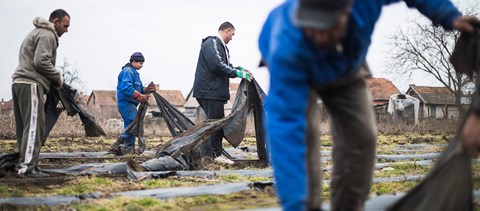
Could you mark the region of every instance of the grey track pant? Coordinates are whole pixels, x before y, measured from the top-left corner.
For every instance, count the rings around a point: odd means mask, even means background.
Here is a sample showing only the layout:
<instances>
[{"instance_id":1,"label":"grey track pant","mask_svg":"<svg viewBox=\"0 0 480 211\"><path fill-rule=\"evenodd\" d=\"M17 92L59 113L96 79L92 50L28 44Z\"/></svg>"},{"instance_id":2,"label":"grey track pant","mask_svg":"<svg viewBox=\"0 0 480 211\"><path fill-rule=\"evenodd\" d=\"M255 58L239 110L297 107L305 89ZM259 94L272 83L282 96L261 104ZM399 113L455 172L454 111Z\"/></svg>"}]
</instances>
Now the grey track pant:
<instances>
[{"instance_id":1,"label":"grey track pant","mask_svg":"<svg viewBox=\"0 0 480 211\"><path fill-rule=\"evenodd\" d=\"M38 158L40 151L42 141L45 131L44 95L44 88L38 84L14 83L12 86L12 93L15 119L16 129L17 146L20 153L20 157L16 167L19 174L21 174L32 171L38 164Z\"/></svg>"}]
</instances>

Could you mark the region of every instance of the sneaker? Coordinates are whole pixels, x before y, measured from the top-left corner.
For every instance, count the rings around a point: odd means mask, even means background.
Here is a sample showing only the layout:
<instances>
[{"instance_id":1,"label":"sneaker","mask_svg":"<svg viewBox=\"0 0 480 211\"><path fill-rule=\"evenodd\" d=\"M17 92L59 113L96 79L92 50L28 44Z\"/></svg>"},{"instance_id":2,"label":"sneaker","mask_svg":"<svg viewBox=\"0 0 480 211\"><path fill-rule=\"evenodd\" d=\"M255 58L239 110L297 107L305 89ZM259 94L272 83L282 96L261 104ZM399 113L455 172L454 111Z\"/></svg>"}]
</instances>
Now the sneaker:
<instances>
[{"instance_id":1,"label":"sneaker","mask_svg":"<svg viewBox=\"0 0 480 211\"><path fill-rule=\"evenodd\" d=\"M25 178L43 178L50 177L50 175L41 171L36 170L32 170L32 171L21 174L19 174L20 177Z\"/></svg>"},{"instance_id":2,"label":"sneaker","mask_svg":"<svg viewBox=\"0 0 480 211\"><path fill-rule=\"evenodd\" d=\"M233 165L235 162L231 160L223 155L220 156L215 158L214 161L217 163L224 164Z\"/></svg>"}]
</instances>

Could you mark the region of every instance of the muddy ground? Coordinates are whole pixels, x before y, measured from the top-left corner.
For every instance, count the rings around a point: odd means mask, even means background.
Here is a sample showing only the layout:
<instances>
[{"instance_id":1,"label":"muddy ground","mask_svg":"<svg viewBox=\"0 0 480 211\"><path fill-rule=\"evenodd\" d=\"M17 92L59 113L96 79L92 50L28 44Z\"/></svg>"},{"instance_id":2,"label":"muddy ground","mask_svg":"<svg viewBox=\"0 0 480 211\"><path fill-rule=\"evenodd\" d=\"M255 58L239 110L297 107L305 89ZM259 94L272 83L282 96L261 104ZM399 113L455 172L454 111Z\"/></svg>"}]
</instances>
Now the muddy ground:
<instances>
[{"instance_id":1,"label":"muddy ground","mask_svg":"<svg viewBox=\"0 0 480 211\"><path fill-rule=\"evenodd\" d=\"M273 181L272 177L242 176L234 173L210 178L188 177L170 177L162 179L139 181L130 181L126 176L100 175L74 175L54 174L49 178L39 179L19 178L13 172L0 180L0 198L47 196L75 196L94 193L100 193L101 197L68 204L51 206L22 207L3 205L3 209L7 209L68 210L229 210L268 208L279 207L272 185L224 195L207 195L158 199L150 197L136 198L121 196L109 196L110 193L161 188L184 187L193 187L208 185L226 184L240 182L256 182ZM421 134L408 133L399 135L380 135L378 143L378 154L385 155L411 155L441 152L451 137L451 134ZM77 152L107 152L115 139L97 138L68 138L50 138L42 149L42 153ZM46 169L64 168L83 163L121 163L131 159L138 163L151 159L153 155L146 153L142 155L122 156L107 155L94 158L85 157L75 158L44 158L40 160L40 167ZM432 165L418 165L415 160L407 162L394 162L387 168L380 168L375 171L374 178L394 177L409 175L425 175ZM412 181L397 181L377 183L372 186L371 196L401 192L406 192L416 184L418 180ZM248 157L248 161L238 161L234 166L218 165L213 164L208 166L203 170L231 170L250 169L254 170L271 169L268 165ZM0 140L0 153L15 152L17 143L13 140ZM147 151L154 151L160 145L170 138L147 138ZM321 137L321 150L328 152L331 148L331 137L327 135ZM255 138L246 138L239 148L251 148L255 146ZM329 189L328 184L324 184L322 198L328 202ZM332 166L327 154L323 166L327 169ZM474 174L476 189L480 186L479 175ZM329 171L324 171L324 179L329 180ZM376 163L387 163L392 161L378 159ZM409 149L409 146L421 146L421 149ZM478 170L478 165L473 167ZM250 152L249 156L255 155ZM232 147L225 145L226 148Z\"/></svg>"}]
</instances>

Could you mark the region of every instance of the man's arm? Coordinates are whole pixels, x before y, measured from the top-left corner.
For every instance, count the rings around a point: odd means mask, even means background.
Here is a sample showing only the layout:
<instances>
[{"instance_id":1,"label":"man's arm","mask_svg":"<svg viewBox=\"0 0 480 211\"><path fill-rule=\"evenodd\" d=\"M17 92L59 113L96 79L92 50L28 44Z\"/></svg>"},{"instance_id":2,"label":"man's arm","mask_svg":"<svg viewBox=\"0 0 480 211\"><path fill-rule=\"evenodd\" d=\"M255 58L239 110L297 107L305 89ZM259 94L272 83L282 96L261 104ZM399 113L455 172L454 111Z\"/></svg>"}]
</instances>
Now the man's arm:
<instances>
[{"instance_id":1,"label":"man's arm","mask_svg":"<svg viewBox=\"0 0 480 211\"><path fill-rule=\"evenodd\" d=\"M462 15L458 9L454 6L452 2L448 0L404 0L408 7L413 7L418 9L421 13L427 17L432 21L434 25L440 25L449 30L454 29L453 25L454 21L461 17Z\"/></svg>"},{"instance_id":2,"label":"man's arm","mask_svg":"<svg viewBox=\"0 0 480 211\"><path fill-rule=\"evenodd\" d=\"M37 46L35 50L33 63L35 68L40 74L44 76L51 81L58 87L63 86L63 81L61 73L57 70L52 63L52 52L57 46L56 39L52 33L52 36L39 36L37 42Z\"/></svg>"},{"instance_id":3,"label":"man's arm","mask_svg":"<svg viewBox=\"0 0 480 211\"><path fill-rule=\"evenodd\" d=\"M121 76L121 78L118 85L118 91L119 91L130 98L134 99L134 94L135 90L133 86L133 73L130 71L125 71Z\"/></svg>"},{"instance_id":4,"label":"man's arm","mask_svg":"<svg viewBox=\"0 0 480 211\"><path fill-rule=\"evenodd\" d=\"M229 66L227 63L223 61L221 57L220 50L223 50L221 45L219 45L215 39L211 38L208 40L204 42L206 42L204 46L201 48L205 48L203 50L203 54L209 70L210 70L215 74L232 78L236 77L236 70L233 66Z\"/></svg>"}]
</instances>

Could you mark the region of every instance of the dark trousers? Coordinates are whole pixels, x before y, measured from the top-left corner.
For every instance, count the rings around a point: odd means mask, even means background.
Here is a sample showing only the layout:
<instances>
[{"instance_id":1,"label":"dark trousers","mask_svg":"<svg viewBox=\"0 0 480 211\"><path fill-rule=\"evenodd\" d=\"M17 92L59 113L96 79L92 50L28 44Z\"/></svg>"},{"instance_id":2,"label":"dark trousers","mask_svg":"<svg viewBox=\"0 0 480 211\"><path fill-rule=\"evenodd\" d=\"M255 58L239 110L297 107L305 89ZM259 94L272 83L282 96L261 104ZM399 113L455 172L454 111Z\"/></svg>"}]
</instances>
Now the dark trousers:
<instances>
[{"instance_id":1,"label":"dark trousers","mask_svg":"<svg viewBox=\"0 0 480 211\"><path fill-rule=\"evenodd\" d=\"M199 99L197 97L197 101L200 105L204 111L207 119L221 119L226 116L225 115L224 110L225 101L223 100L200 99ZM222 144L222 140L224 135L222 130L220 130L215 133L211 135L208 141L209 145L208 149L214 157L217 157L221 155L223 150Z\"/></svg>"},{"instance_id":2,"label":"dark trousers","mask_svg":"<svg viewBox=\"0 0 480 211\"><path fill-rule=\"evenodd\" d=\"M12 86L12 94L14 111L16 128L17 147L18 147L20 154L19 160L16 166L19 174L22 174L30 172L38 167L38 159L43 140L45 133L45 123L44 100L44 96L45 92L43 87L38 84L32 84L14 83Z\"/></svg>"},{"instance_id":3,"label":"dark trousers","mask_svg":"<svg viewBox=\"0 0 480 211\"><path fill-rule=\"evenodd\" d=\"M317 92L331 116L333 144L332 153L333 168L331 178L330 194L332 210L362 210L364 206L364 202L367 198L371 187L375 160L376 148L376 137L377 131L372 104L372 99L366 79L364 78L365 70L361 69L355 76L342 79L331 85L319 86L315 87Z\"/></svg>"}]
</instances>

